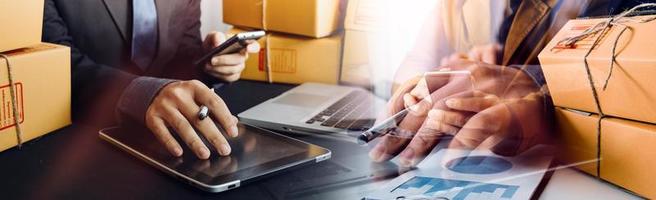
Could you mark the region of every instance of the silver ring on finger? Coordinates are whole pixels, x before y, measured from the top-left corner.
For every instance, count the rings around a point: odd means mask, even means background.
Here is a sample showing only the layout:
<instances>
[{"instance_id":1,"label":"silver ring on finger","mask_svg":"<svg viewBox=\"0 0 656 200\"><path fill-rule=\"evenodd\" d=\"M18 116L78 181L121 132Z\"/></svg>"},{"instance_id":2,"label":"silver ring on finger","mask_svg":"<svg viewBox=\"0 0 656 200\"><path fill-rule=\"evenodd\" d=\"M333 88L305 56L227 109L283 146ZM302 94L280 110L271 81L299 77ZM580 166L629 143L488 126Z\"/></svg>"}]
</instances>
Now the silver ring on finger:
<instances>
[{"instance_id":1,"label":"silver ring on finger","mask_svg":"<svg viewBox=\"0 0 656 200\"><path fill-rule=\"evenodd\" d=\"M203 105L202 107L201 105L199 112L198 111L198 116L199 120L203 120L209 116L209 109L208 107Z\"/></svg>"}]
</instances>

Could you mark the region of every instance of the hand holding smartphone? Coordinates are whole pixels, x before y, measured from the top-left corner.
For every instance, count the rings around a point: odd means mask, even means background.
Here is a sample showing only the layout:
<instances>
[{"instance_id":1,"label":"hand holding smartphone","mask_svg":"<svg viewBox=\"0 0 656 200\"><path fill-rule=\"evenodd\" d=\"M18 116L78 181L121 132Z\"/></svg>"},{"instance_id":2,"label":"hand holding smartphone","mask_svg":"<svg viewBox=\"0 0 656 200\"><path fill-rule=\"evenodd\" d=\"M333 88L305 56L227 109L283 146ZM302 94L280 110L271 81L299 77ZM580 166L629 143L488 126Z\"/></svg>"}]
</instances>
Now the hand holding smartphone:
<instances>
[{"instance_id":1,"label":"hand holding smartphone","mask_svg":"<svg viewBox=\"0 0 656 200\"><path fill-rule=\"evenodd\" d=\"M248 41L253 40L257 40L265 35L265 31L253 31L249 32L238 33L224 42L220 45L214 48L202 57L193 63L193 64L197 66L208 62L212 57L222 55L235 53L240 51L248 46Z\"/></svg>"}]
</instances>

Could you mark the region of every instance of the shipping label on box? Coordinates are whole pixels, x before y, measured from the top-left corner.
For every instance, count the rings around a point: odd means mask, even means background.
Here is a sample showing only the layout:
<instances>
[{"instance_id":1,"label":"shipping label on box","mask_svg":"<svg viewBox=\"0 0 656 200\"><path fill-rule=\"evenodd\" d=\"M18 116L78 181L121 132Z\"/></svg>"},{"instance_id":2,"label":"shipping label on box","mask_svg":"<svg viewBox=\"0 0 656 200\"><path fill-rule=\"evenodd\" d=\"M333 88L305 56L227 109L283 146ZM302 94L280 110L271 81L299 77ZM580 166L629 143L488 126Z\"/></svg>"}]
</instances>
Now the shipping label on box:
<instances>
[{"instance_id":1,"label":"shipping label on box","mask_svg":"<svg viewBox=\"0 0 656 200\"><path fill-rule=\"evenodd\" d=\"M270 72L274 73L291 74L295 74L297 71L298 63L297 50L293 49L277 48L263 48L258 55L258 70L261 72L266 72L270 66ZM270 60L270 62L267 61Z\"/></svg>"},{"instance_id":2,"label":"shipping label on box","mask_svg":"<svg viewBox=\"0 0 656 200\"><path fill-rule=\"evenodd\" d=\"M22 129L22 138L23 142L30 140L71 124L71 79L70 48L62 46L44 43L40 45L2 53L8 56L11 67L14 86L16 109L18 120L14 117L14 109L11 99L10 86L8 77L6 59L0 58L0 111L0 152L17 145L16 120Z\"/></svg>"},{"instance_id":3,"label":"shipping label on box","mask_svg":"<svg viewBox=\"0 0 656 200\"><path fill-rule=\"evenodd\" d=\"M43 19L44 1L42 0L0 0L0 24L2 28L0 28L0 52L8 51L35 45L39 44L41 41Z\"/></svg>"},{"instance_id":4,"label":"shipping label on box","mask_svg":"<svg viewBox=\"0 0 656 200\"><path fill-rule=\"evenodd\" d=\"M317 39L313 39L283 34L270 34L258 40L262 48L260 52L256 54L250 54L246 63L246 67L242 73L242 79L283 83L298 84L308 82L315 82L331 84L337 84L339 76L341 53L342 34L325 38ZM231 29L228 35L244 31L237 29Z\"/></svg>"},{"instance_id":5,"label":"shipping label on box","mask_svg":"<svg viewBox=\"0 0 656 200\"><path fill-rule=\"evenodd\" d=\"M562 152L560 154L564 164L570 164L587 173L596 176L597 167L599 167L600 178L649 198L656 198L656 191L652 190L656 182L656 174L651 172L656 164L656 125L617 118L604 118L601 122L601 132L597 132L598 115L568 109L556 108L558 141L560 142ZM597 158L597 146L601 152Z\"/></svg>"},{"instance_id":6,"label":"shipping label on box","mask_svg":"<svg viewBox=\"0 0 656 200\"><path fill-rule=\"evenodd\" d=\"M340 0L223 0L223 18L225 23L243 27L262 29L317 38L325 37L330 35L340 28Z\"/></svg>"},{"instance_id":7,"label":"shipping label on box","mask_svg":"<svg viewBox=\"0 0 656 200\"><path fill-rule=\"evenodd\" d=\"M16 121L13 114L13 107L10 88L9 84L5 84L7 85L0 86L0 102L2 107L0 109L0 131L12 127L16 126ZM18 114L18 124L23 124L25 118L24 107L23 85L21 82L14 82L14 88L16 104L16 111Z\"/></svg>"},{"instance_id":8,"label":"shipping label on box","mask_svg":"<svg viewBox=\"0 0 656 200\"><path fill-rule=\"evenodd\" d=\"M604 114L612 116L652 123L656 123L656 81L653 77L656 72L656 40L652 37L656 30L656 21L644 23L632 22L626 22L627 29L623 31L623 26L614 26L607 31L598 33L578 42L572 46L565 47L558 44L561 40L578 34L606 19L577 19L568 22L539 55L541 65L554 103L557 106L592 112L598 112L586 69L584 59L596 39L601 36L600 41L587 58L589 68L600 105ZM615 62L613 62L613 48L617 40L615 56ZM652 17L654 16L639 16L634 19Z\"/></svg>"}]
</instances>

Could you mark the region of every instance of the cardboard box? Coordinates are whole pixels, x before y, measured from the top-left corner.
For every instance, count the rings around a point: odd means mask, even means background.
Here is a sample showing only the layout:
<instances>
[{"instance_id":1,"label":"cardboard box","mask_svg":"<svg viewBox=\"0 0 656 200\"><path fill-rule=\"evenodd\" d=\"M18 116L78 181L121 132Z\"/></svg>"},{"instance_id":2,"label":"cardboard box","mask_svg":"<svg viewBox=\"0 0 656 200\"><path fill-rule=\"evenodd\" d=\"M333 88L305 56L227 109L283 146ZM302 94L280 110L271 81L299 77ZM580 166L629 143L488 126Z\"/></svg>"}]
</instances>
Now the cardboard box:
<instances>
[{"instance_id":1,"label":"cardboard box","mask_svg":"<svg viewBox=\"0 0 656 200\"><path fill-rule=\"evenodd\" d=\"M380 36L381 30L380 25L383 19L384 6L386 3L375 0L349 0L344 23L345 28L344 45L342 65L342 69L340 75L340 83L365 87L370 87L374 84L372 79L373 75L373 71L377 63L374 62L377 54L377 50L384 49L378 41L385 41Z\"/></svg>"},{"instance_id":2,"label":"cardboard box","mask_svg":"<svg viewBox=\"0 0 656 200\"><path fill-rule=\"evenodd\" d=\"M299 84L307 82L315 82L331 84L337 84L340 66L341 54L341 46L342 34L320 39L313 39L277 33L270 33L258 41L262 48L259 54L250 54L246 63L246 67L241 76L242 79L283 83ZM233 29L229 31L229 35L244 31L237 29Z\"/></svg>"},{"instance_id":3,"label":"cardboard box","mask_svg":"<svg viewBox=\"0 0 656 200\"><path fill-rule=\"evenodd\" d=\"M368 31L378 31L382 30L382 24L385 18L386 6L388 4L379 0L349 0L346 13L344 24L344 28L347 30Z\"/></svg>"},{"instance_id":4,"label":"cardboard box","mask_svg":"<svg viewBox=\"0 0 656 200\"><path fill-rule=\"evenodd\" d=\"M656 163L656 125L615 118L604 118L601 123L601 137L600 178L649 198L656 198L656 191L652 189L656 182L656 174L652 173ZM557 108L556 113L558 125L558 138L560 139L563 151L561 154L566 164L581 162L588 162L585 164L576 166L581 170L592 175L596 175L597 164L595 160L597 156L597 125L598 115Z\"/></svg>"},{"instance_id":5,"label":"cardboard box","mask_svg":"<svg viewBox=\"0 0 656 200\"><path fill-rule=\"evenodd\" d=\"M572 48L558 48L557 43L562 39L579 33L599 22L607 19L582 19L569 21L539 55L540 62L542 66L554 104L558 106L591 112L597 112L592 90L589 83L584 63L584 57L597 37L602 36L601 41L588 57L589 66L599 98L602 111L607 115L652 123L656 123L656 80L654 76L656 72L656 41L653 36L656 31L656 21L644 23L627 22L628 30L619 38L616 55L616 62L606 89L603 89L605 81L611 71L609 71L612 55L612 50L615 40L621 31L621 26L615 26L607 32L590 37L578 43ZM652 16L639 16L643 18Z\"/></svg>"},{"instance_id":6,"label":"cardboard box","mask_svg":"<svg viewBox=\"0 0 656 200\"><path fill-rule=\"evenodd\" d=\"M15 87L16 101L23 141L25 142L71 124L71 79L70 48L62 46L44 43L40 45L2 53L9 57ZM16 131L10 97L6 60L0 57L0 98L2 106L0 106L0 152L17 145Z\"/></svg>"},{"instance_id":7,"label":"cardboard box","mask_svg":"<svg viewBox=\"0 0 656 200\"><path fill-rule=\"evenodd\" d=\"M342 68L340 74L340 83L349 85L370 86L373 84L371 78L373 76L371 68L369 64L369 42L367 32L346 30L344 38L344 45L342 59Z\"/></svg>"},{"instance_id":8,"label":"cardboard box","mask_svg":"<svg viewBox=\"0 0 656 200\"><path fill-rule=\"evenodd\" d=\"M575 167L589 174L596 175L596 169L597 165L596 161L597 157L597 134L596 129L599 117L596 115L588 113L574 111L561 108L556 108L555 114L557 122L557 135L556 137L560 147L560 157L562 164L575 164Z\"/></svg>"},{"instance_id":9,"label":"cardboard box","mask_svg":"<svg viewBox=\"0 0 656 200\"><path fill-rule=\"evenodd\" d=\"M0 52L18 49L39 44L41 41L43 19L44 1L42 0L0 0Z\"/></svg>"},{"instance_id":10,"label":"cardboard box","mask_svg":"<svg viewBox=\"0 0 656 200\"><path fill-rule=\"evenodd\" d=\"M374 69L381 65L380 60L382 60L379 55L385 55L380 51L385 49L379 41L383 41L381 34L374 32L369 32L353 30L346 30L344 37L344 46L342 58L342 68L340 74L340 83L365 87L370 87L374 84L372 78L374 75Z\"/></svg>"},{"instance_id":11,"label":"cardboard box","mask_svg":"<svg viewBox=\"0 0 656 200\"><path fill-rule=\"evenodd\" d=\"M223 0L223 19L225 23L231 24L237 26L269 30L318 38L324 37L330 35L340 28L340 24L339 20L340 16L340 0Z\"/></svg>"}]
</instances>

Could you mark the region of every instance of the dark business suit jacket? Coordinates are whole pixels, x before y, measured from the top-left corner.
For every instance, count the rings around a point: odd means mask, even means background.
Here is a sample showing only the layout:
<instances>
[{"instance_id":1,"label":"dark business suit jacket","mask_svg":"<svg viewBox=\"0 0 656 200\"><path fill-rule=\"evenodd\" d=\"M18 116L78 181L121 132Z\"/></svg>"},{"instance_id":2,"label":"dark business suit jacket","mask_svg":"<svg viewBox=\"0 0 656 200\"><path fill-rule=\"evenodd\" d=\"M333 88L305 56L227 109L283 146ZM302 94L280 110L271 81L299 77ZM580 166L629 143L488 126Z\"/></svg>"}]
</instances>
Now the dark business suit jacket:
<instances>
[{"instance_id":1,"label":"dark business suit jacket","mask_svg":"<svg viewBox=\"0 0 656 200\"><path fill-rule=\"evenodd\" d=\"M138 68L131 60L132 15L131 0L46 0L44 15L43 34L43 41L65 45L71 47L73 108L74 120L98 123L105 125L115 122L114 114L118 112L119 119L128 119L143 122L145 112L152 99L162 87L173 79L182 79L197 78L199 70L190 63L201 53L200 18L200 0L155 0L158 17L158 41L156 55L152 64L145 69Z\"/></svg>"}]
</instances>

